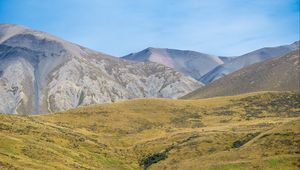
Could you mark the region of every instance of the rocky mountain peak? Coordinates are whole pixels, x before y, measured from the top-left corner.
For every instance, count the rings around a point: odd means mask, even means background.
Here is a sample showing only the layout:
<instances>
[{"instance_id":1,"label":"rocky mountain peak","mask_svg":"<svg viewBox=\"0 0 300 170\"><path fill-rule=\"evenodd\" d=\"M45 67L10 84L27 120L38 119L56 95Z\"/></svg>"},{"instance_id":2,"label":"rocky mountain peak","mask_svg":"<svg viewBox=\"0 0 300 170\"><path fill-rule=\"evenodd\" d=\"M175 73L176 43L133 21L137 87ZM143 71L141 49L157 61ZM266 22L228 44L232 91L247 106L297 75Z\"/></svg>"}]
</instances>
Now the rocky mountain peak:
<instances>
[{"instance_id":1,"label":"rocky mountain peak","mask_svg":"<svg viewBox=\"0 0 300 170\"><path fill-rule=\"evenodd\" d=\"M0 25L0 37L1 41L0 46L0 112L7 113L19 113L23 114L30 113L44 113L60 111L85 105L110 102L134 98L151 97L158 97L177 98L201 86L197 81L174 70L159 64L154 63L134 62L127 61L88 49L43 32L32 30L21 26L13 25Z\"/></svg>"}]
</instances>

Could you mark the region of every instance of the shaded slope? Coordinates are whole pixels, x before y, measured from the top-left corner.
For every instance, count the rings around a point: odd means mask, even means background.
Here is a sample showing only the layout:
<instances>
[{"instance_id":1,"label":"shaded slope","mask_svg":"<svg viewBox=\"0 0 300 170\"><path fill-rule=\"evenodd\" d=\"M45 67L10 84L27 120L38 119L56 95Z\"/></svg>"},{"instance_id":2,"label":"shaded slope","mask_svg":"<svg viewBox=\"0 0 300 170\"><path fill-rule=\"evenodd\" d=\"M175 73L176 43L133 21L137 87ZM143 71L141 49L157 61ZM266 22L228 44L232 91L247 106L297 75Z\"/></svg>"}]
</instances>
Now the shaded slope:
<instances>
[{"instance_id":1,"label":"shaded slope","mask_svg":"<svg viewBox=\"0 0 300 170\"><path fill-rule=\"evenodd\" d=\"M220 96L233 95L250 92L261 91L293 91L300 92L300 80L299 51L294 51L284 56L264 61L265 62L258 63L245 68L230 74L218 80L183 97L185 99L204 98L209 97Z\"/></svg>"},{"instance_id":2,"label":"shaded slope","mask_svg":"<svg viewBox=\"0 0 300 170\"><path fill-rule=\"evenodd\" d=\"M298 126L300 113L299 95L285 92L273 92L271 93L255 93L236 96L198 100L143 99L120 102L113 104L106 104L79 108L60 113L35 116L28 116L0 115L0 168L39 169L141 169L145 167L149 169L209 169L224 168L233 166L237 169L285 169L296 169L299 155L298 149L300 138ZM276 161L276 167L268 163Z\"/></svg>"},{"instance_id":3,"label":"shaded slope","mask_svg":"<svg viewBox=\"0 0 300 170\"><path fill-rule=\"evenodd\" d=\"M300 44L299 46L300 41L297 41L289 45L285 45L276 47L268 47L257 50L254 51L241 56L236 57L229 61L223 64L218 66L201 77L200 81L206 84L208 84L226 75L243 68L252 64L257 63L263 61L267 59L278 57L289 53L300 48Z\"/></svg>"}]
</instances>

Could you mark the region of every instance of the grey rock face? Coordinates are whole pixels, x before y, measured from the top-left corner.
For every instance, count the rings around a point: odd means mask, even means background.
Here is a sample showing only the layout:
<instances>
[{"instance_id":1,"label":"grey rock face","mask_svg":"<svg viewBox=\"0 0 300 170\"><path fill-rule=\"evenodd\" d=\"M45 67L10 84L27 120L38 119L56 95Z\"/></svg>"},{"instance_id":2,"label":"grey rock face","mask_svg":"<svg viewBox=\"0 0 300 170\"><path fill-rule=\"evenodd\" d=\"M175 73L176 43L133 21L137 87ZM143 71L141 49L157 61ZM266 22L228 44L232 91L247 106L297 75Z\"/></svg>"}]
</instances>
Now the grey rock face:
<instances>
[{"instance_id":1,"label":"grey rock face","mask_svg":"<svg viewBox=\"0 0 300 170\"><path fill-rule=\"evenodd\" d=\"M275 47L263 48L246 54L238 57L233 58L232 60L218 66L212 70L210 71L202 77L201 77L200 81L204 83L205 84L211 83L211 82L220 78L228 74L238 70L255 63L261 62L268 59L278 57L289 53L300 48L299 45L299 41L297 41L292 44L288 45L281 46Z\"/></svg>"},{"instance_id":2,"label":"grey rock face","mask_svg":"<svg viewBox=\"0 0 300 170\"><path fill-rule=\"evenodd\" d=\"M161 64L174 69L185 74L190 76L198 80L204 75L211 70L217 66L223 64L227 61L227 57L220 57L206 54L193 51L181 50L172 49L156 48L148 48L144 50L136 53L132 53L128 55L123 57L124 59L136 61L149 61Z\"/></svg>"},{"instance_id":3,"label":"grey rock face","mask_svg":"<svg viewBox=\"0 0 300 170\"><path fill-rule=\"evenodd\" d=\"M202 86L203 85L190 77L184 75L172 69L159 64L147 62L138 62L128 61L97 52L63 40L45 33L28 29L17 25L0 25L0 112L5 113L34 114L41 113L56 112L85 105L110 102L134 98L151 97L155 97L176 98L184 95Z\"/></svg>"}]
</instances>

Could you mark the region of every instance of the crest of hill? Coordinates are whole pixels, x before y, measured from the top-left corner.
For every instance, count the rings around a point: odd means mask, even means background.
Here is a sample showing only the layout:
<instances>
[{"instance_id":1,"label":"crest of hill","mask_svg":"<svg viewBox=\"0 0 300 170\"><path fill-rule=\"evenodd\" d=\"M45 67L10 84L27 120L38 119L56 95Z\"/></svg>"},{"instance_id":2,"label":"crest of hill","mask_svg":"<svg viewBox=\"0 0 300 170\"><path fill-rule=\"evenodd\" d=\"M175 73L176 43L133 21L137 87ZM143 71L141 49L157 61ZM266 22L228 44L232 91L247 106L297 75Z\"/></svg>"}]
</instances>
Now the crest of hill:
<instances>
[{"instance_id":1,"label":"crest of hill","mask_svg":"<svg viewBox=\"0 0 300 170\"><path fill-rule=\"evenodd\" d=\"M0 114L0 169L71 169L134 169L138 170L147 169L233 169L258 169L297 169L298 164L300 135L299 130L299 95L291 92L260 92L233 96L196 100L146 99L138 99L114 103L83 107L53 114L26 116Z\"/></svg>"}]
</instances>

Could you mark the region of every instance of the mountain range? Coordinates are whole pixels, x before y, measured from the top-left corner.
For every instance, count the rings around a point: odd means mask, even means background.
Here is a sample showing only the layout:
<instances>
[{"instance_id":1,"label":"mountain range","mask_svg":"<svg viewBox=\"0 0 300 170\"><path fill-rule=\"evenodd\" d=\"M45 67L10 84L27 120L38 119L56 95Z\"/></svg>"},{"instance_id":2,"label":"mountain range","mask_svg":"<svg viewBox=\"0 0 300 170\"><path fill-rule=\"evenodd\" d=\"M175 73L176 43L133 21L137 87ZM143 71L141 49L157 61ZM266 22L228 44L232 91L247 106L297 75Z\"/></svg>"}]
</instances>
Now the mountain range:
<instances>
[{"instance_id":1,"label":"mountain range","mask_svg":"<svg viewBox=\"0 0 300 170\"><path fill-rule=\"evenodd\" d=\"M189 99L206 98L210 97L223 96L227 96L260 91L292 91L300 94L300 51L296 50L285 55L281 57L274 58L257 63L244 68L225 76L202 88L200 88L185 96L182 98Z\"/></svg>"},{"instance_id":2,"label":"mountain range","mask_svg":"<svg viewBox=\"0 0 300 170\"><path fill-rule=\"evenodd\" d=\"M268 62L269 60L299 49L299 41L290 45L268 48L264 48L236 57L222 57L193 51L158 48L148 48L140 52L130 54L121 58L116 57L89 49L64 40L44 32L34 30L18 25L0 24L0 112L5 113L32 114L56 112L87 105L102 103L107 103L136 98L176 98L201 93L200 97L210 97L222 95L230 95L261 90L294 90L298 85L296 77L299 70L294 63L298 58L285 58ZM258 66L246 67L258 62ZM295 56L296 52L287 56ZM219 81L214 81L222 77ZM275 63L276 67L272 67Z\"/></svg>"},{"instance_id":3,"label":"mountain range","mask_svg":"<svg viewBox=\"0 0 300 170\"><path fill-rule=\"evenodd\" d=\"M165 66L173 68L178 71L190 76L201 82L201 83L208 84L221 77L228 74L252 64L266 60L272 58L281 56L286 54L292 51L299 49L299 40L289 45L285 45L276 47L263 48L240 56L232 57L224 57L206 54L193 51L171 49L157 48L148 48L142 51L136 53L132 53L123 57L125 59L137 61L149 61L165 65Z\"/></svg>"},{"instance_id":4,"label":"mountain range","mask_svg":"<svg viewBox=\"0 0 300 170\"><path fill-rule=\"evenodd\" d=\"M255 63L261 62L265 60L277 57L279 57L288 53L299 49L299 46L300 42L298 41L297 41L289 45L285 45L276 47L270 47L259 49L241 56L236 57L229 62L223 64L216 67L201 78L200 81L206 84L213 82L215 80L233 72L248 66Z\"/></svg>"},{"instance_id":5,"label":"mountain range","mask_svg":"<svg viewBox=\"0 0 300 170\"><path fill-rule=\"evenodd\" d=\"M121 58L98 52L64 40L49 34L17 25L0 24L0 169L64 169L68 170L81 169L147 170L176 169L184 170L201 169L299 169L299 155L300 135L299 131L300 115L300 58L299 41L289 45L260 49L241 56L233 57L216 56L193 51L157 48L149 48L137 53L133 53Z\"/></svg>"},{"instance_id":6,"label":"mountain range","mask_svg":"<svg viewBox=\"0 0 300 170\"><path fill-rule=\"evenodd\" d=\"M192 78L163 65L147 62L138 62L128 61L79 46L43 32L33 30L17 25L11 25L1 24L0 30L0 112L7 113L17 113L22 114L55 112L90 104L112 102L126 99L148 97L159 97L176 98L184 95L202 86L203 85Z\"/></svg>"}]
</instances>

